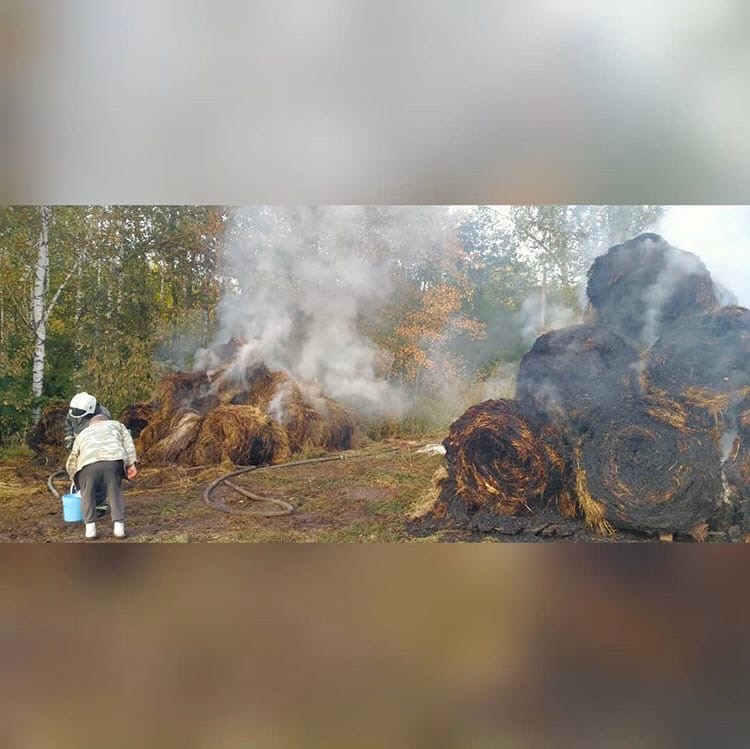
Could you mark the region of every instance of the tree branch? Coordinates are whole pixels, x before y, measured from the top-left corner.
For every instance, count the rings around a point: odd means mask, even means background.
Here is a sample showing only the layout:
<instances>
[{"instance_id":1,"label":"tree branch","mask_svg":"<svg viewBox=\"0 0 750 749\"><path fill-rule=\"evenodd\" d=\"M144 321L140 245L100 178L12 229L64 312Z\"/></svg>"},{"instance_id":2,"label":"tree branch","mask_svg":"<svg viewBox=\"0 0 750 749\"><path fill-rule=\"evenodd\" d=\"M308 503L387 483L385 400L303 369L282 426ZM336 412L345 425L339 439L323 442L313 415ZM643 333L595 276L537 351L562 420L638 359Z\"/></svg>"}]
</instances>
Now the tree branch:
<instances>
[{"instance_id":1,"label":"tree branch","mask_svg":"<svg viewBox=\"0 0 750 749\"><path fill-rule=\"evenodd\" d=\"M59 286L46 309L43 316L44 322L47 322L62 292L70 279L77 270L79 262L77 259L73 266Z\"/></svg>"}]
</instances>

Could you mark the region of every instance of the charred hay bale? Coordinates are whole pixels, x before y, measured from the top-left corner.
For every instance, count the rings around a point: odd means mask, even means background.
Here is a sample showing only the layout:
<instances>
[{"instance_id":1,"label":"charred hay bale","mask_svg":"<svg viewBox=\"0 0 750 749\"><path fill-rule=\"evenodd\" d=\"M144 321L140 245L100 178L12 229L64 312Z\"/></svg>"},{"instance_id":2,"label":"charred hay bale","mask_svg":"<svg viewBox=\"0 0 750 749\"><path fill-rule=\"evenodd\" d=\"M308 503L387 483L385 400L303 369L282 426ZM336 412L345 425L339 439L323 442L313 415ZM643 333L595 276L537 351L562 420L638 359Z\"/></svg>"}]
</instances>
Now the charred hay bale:
<instances>
[{"instance_id":1,"label":"charred hay bale","mask_svg":"<svg viewBox=\"0 0 750 749\"><path fill-rule=\"evenodd\" d=\"M487 512L503 516L536 512L556 502L560 512L569 517L575 516L575 505L568 489L569 479L566 461L562 451L562 443L551 425L544 426L531 420L515 400L489 400L471 407L451 425L448 435L444 441L448 471L443 488L455 488L454 495L443 491L443 507L435 509L457 518L478 511Z\"/></svg>"},{"instance_id":2,"label":"charred hay bale","mask_svg":"<svg viewBox=\"0 0 750 749\"><path fill-rule=\"evenodd\" d=\"M227 459L237 465L258 465L283 462L290 457L288 437L283 427L254 406L226 405L217 407L204 418L193 449L193 462L197 465L221 463Z\"/></svg>"},{"instance_id":3,"label":"charred hay bale","mask_svg":"<svg viewBox=\"0 0 750 749\"><path fill-rule=\"evenodd\" d=\"M613 528L658 533L686 532L693 533L715 513L722 496L720 453L709 432L691 428L686 410L675 403L672 410L666 400L643 396L625 398L620 402L598 410L590 415L576 455L576 481L578 500L589 526L601 533L611 532Z\"/></svg>"},{"instance_id":4,"label":"charred hay bale","mask_svg":"<svg viewBox=\"0 0 750 749\"><path fill-rule=\"evenodd\" d=\"M599 323L608 327L620 335L649 346L665 329L684 316L713 309L718 305L711 276L699 258L692 253L675 248L657 234L647 233L611 248L603 255L596 258L588 272L587 293Z\"/></svg>"},{"instance_id":5,"label":"charred hay bale","mask_svg":"<svg viewBox=\"0 0 750 749\"><path fill-rule=\"evenodd\" d=\"M633 386L639 353L621 337L602 326L583 324L550 332L539 337L530 350L522 359L518 372L515 397L530 411L550 420L561 420L569 426L577 426L594 407L604 405L618 399Z\"/></svg>"},{"instance_id":6,"label":"charred hay bale","mask_svg":"<svg viewBox=\"0 0 750 749\"><path fill-rule=\"evenodd\" d=\"M157 385L155 400L161 412L171 414L183 407L194 408L202 400L212 394L210 380L206 372L177 372L163 377Z\"/></svg>"},{"instance_id":7,"label":"charred hay bale","mask_svg":"<svg viewBox=\"0 0 750 749\"><path fill-rule=\"evenodd\" d=\"M680 397L691 405L711 414L716 418L725 412L732 400L739 400L750 389L750 310L734 306L703 314L692 315L679 320L661 335L652 348L646 362L645 377L648 385Z\"/></svg>"},{"instance_id":8,"label":"charred hay bale","mask_svg":"<svg viewBox=\"0 0 750 749\"><path fill-rule=\"evenodd\" d=\"M750 396L745 396L736 406L734 415L734 419L738 433L746 439L750 440Z\"/></svg>"},{"instance_id":9,"label":"charred hay bale","mask_svg":"<svg viewBox=\"0 0 750 749\"><path fill-rule=\"evenodd\" d=\"M134 439L138 438L143 430L146 428L153 419L156 413L156 407L152 401L147 403L135 403L125 408L118 417L118 420L124 424L129 430Z\"/></svg>"},{"instance_id":10,"label":"charred hay bale","mask_svg":"<svg viewBox=\"0 0 750 749\"><path fill-rule=\"evenodd\" d=\"M26 442L39 459L43 460L48 465L64 463L67 453L64 443L64 428L69 406L68 402L60 399L56 399L47 403L43 409L39 420L35 426L29 431L26 437Z\"/></svg>"},{"instance_id":11,"label":"charred hay bale","mask_svg":"<svg viewBox=\"0 0 750 749\"><path fill-rule=\"evenodd\" d=\"M734 441L732 449L723 467L730 495L730 501L736 511L736 519L744 533L750 533L750 438L738 434Z\"/></svg>"},{"instance_id":12,"label":"charred hay bale","mask_svg":"<svg viewBox=\"0 0 750 749\"><path fill-rule=\"evenodd\" d=\"M159 464L172 464L189 465L193 464L193 451L204 417L196 411L188 409L182 409L175 414L171 420L169 430L165 437L154 443L143 453L143 461Z\"/></svg>"}]
</instances>

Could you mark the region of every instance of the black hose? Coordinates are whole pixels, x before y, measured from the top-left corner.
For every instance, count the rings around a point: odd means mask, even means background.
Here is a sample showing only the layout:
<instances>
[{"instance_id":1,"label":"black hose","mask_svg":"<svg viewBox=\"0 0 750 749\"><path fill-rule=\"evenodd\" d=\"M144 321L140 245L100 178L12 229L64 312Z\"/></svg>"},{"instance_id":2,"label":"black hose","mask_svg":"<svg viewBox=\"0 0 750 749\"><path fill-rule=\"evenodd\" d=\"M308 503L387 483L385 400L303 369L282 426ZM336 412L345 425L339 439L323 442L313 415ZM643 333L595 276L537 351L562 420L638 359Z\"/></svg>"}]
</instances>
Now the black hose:
<instances>
[{"instance_id":1,"label":"black hose","mask_svg":"<svg viewBox=\"0 0 750 749\"><path fill-rule=\"evenodd\" d=\"M207 486L203 493L203 499L207 506L218 511L234 515L239 515L263 517L272 517L289 515L294 511L294 507L289 503L279 499L259 496L228 480L237 476L254 471L279 469L311 464L371 457L370 455L348 455L343 453L336 455L278 464L274 465L249 466L238 469L223 475ZM270 503L278 506L279 510L261 511L239 510L213 501L211 497L212 493L223 482L232 489L252 500ZM391 448L387 453L396 452L400 448Z\"/></svg>"},{"instance_id":2,"label":"black hose","mask_svg":"<svg viewBox=\"0 0 750 749\"><path fill-rule=\"evenodd\" d=\"M58 477L63 476L67 476L67 471L64 469L59 469L48 477L47 482L47 486L49 490L57 499L61 499L61 495L54 486L53 481Z\"/></svg>"}]
</instances>

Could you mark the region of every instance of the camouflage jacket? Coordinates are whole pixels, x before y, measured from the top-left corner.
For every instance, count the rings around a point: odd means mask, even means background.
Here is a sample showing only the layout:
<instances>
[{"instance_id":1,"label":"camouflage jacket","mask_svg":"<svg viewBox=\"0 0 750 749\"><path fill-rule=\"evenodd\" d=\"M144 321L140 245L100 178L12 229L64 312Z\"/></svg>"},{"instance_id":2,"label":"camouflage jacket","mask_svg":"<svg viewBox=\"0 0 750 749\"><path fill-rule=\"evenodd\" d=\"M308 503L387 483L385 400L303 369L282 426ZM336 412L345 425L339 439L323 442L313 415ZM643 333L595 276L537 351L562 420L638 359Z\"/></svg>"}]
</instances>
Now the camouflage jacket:
<instances>
[{"instance_id":1,"label":"camouflage jacket","mask_svg":"<svg viewBox=\"0 0 750 749\"><path fill-rule=\"evenodd\" d=\"M83 417L77 418L73 417L68 413L64 426L64 442L66 450L70 453L76 436L90 424L91 418L96 415L103 415L110 419L112 414L98 402L94 413Z\"/></svg>"}]
</instances>

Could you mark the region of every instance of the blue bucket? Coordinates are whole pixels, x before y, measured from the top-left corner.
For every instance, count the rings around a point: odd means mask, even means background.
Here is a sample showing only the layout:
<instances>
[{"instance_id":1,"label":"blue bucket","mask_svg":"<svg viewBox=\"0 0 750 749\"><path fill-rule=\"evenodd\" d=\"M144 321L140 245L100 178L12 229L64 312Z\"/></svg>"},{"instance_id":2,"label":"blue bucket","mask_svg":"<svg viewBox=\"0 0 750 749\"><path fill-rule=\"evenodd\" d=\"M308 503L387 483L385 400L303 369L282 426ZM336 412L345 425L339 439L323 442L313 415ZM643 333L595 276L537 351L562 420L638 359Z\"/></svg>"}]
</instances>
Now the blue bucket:
<instances>
[{"instance_id":1,"label":"blue bucket","mask_svg":"<svg viewBox=\"0 0 750 749\"><path fill-rule=\"evenodd\" d=\"M63 508L63 517L66 522L81 522L83 519L83 514L81 496L78 492L74 494L66 494L62 496Z\"/></svg>"}]
</instances>

